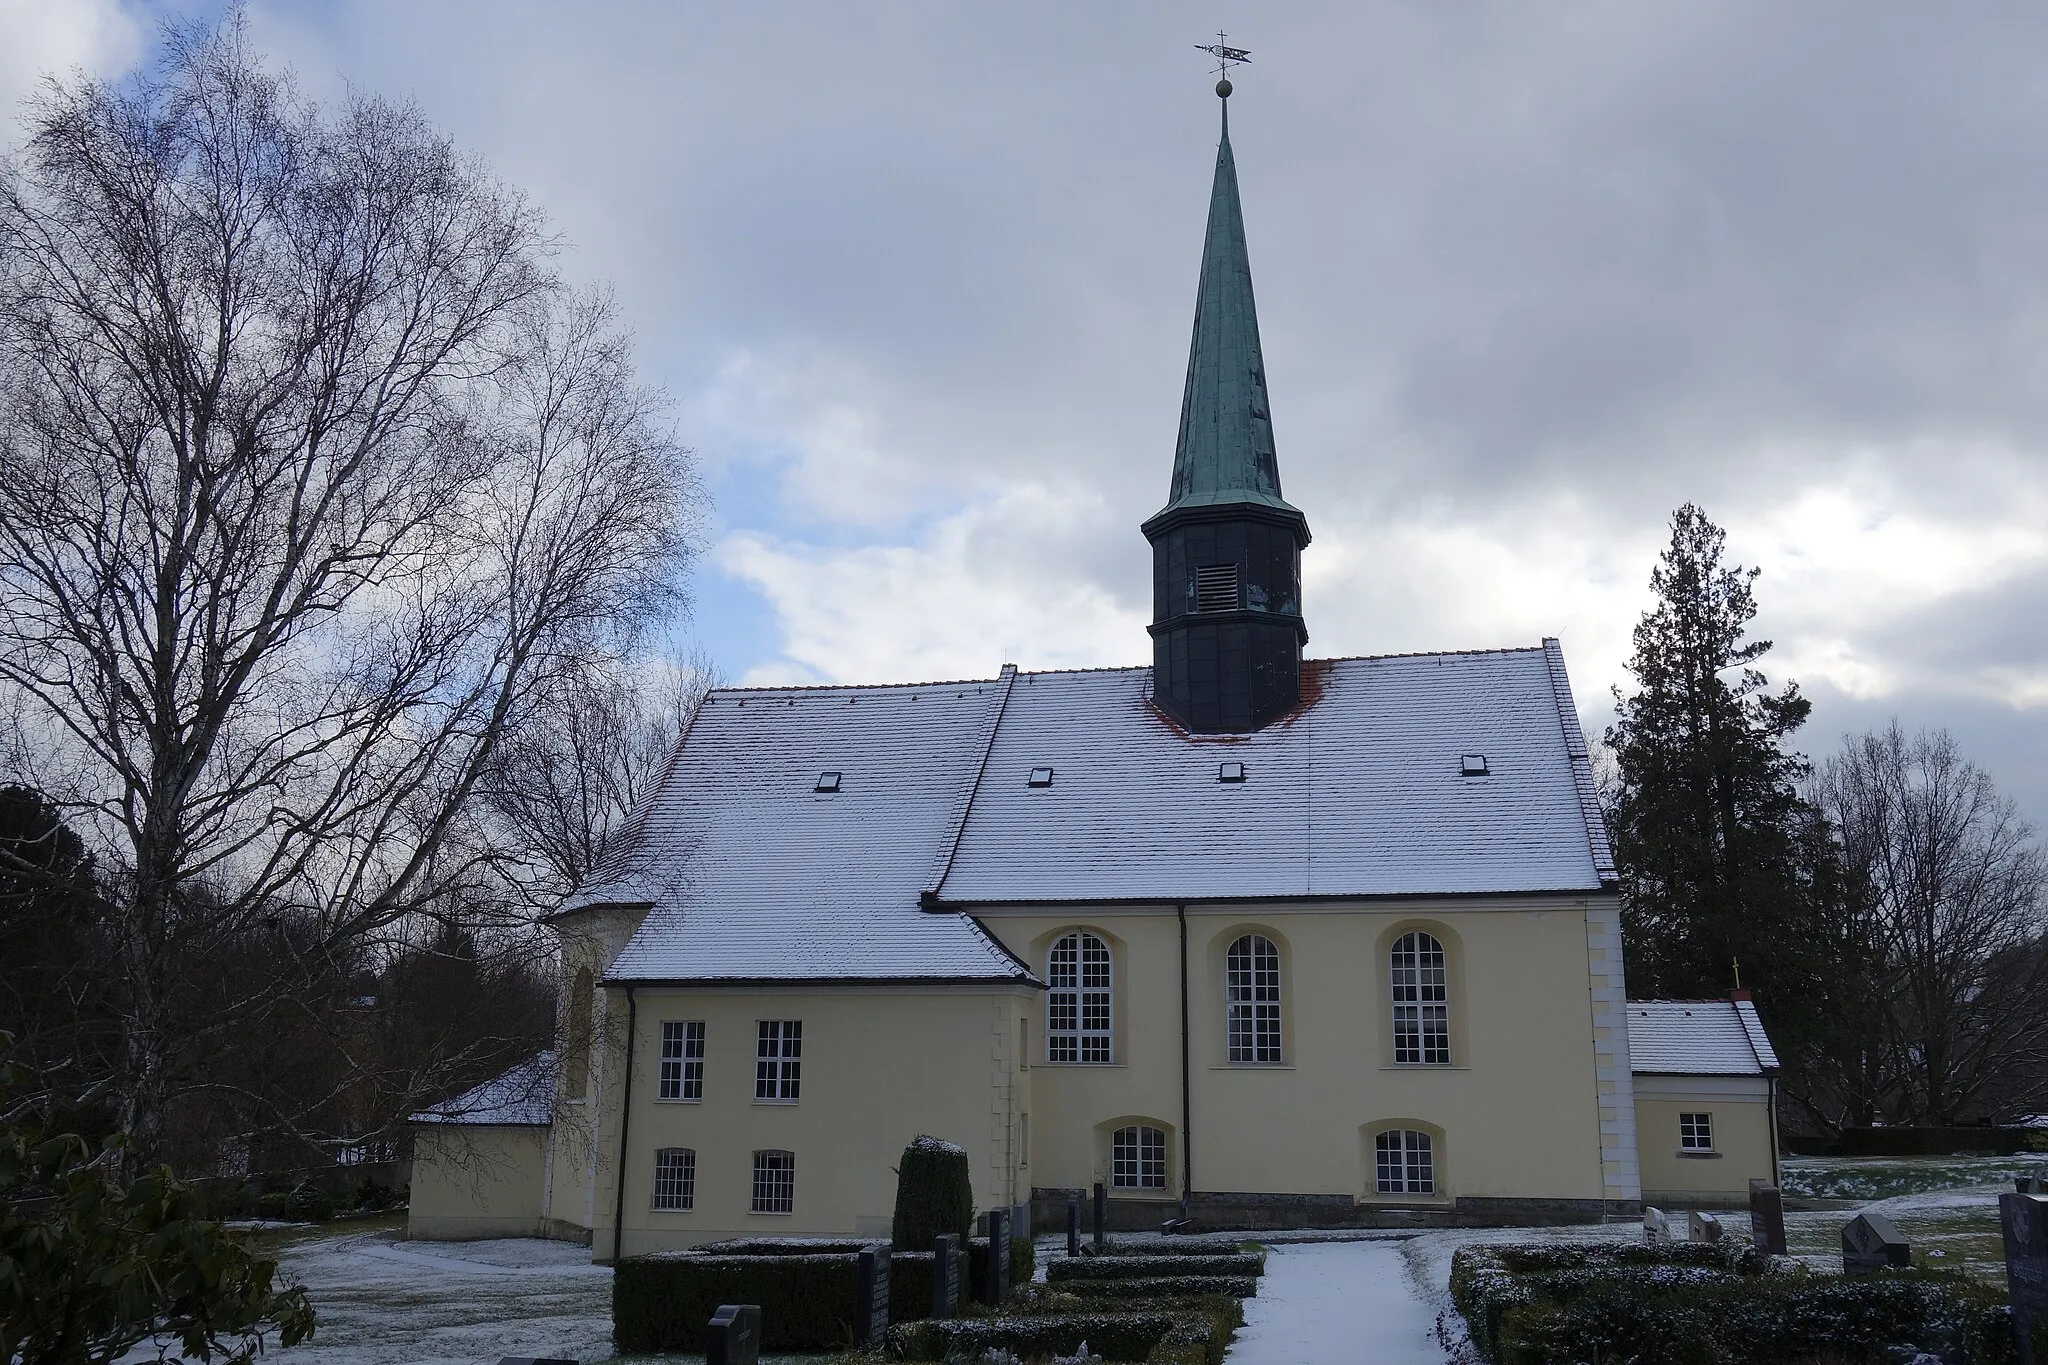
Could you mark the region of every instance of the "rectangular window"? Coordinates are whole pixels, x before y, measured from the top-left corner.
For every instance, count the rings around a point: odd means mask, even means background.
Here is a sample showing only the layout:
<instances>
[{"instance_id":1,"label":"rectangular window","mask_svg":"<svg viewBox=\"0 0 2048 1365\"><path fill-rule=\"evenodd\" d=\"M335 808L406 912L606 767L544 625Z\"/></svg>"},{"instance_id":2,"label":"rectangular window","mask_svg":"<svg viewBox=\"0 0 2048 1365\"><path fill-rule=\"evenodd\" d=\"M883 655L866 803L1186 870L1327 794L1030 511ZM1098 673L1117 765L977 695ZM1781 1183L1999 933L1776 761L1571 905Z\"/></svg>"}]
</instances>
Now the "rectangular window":
<instances>
[{"instance_id":1,"label":"rectangular window","mask_svg":"<svg viewBox=\"0 0 2048 1365\"><path fill-rule=\"evenodd\" d=\"M793 1020L758 1020L756 1100L795 1101L799 1098L802 1022Z\"/></svg>"},{"instance_id":2,"label":"rectangular window","mask_svg":"<svg viewBox=\"0 0 2048 1365\"><path fill-rule=\"evenodd\" d=\"M1383 1194L1427 1195L1435 1192L1433 1153L1431 1140L1428 1134L1410 1130L1397 1130L1379 1133L1375 1139L1377 1192Z\"/></svg>"},{"instance_id":3,"label":"rectangular window","mask_svg":"<svg viewBox=\"0 0 2048 1365\"><path fill-rule=\"evenodd\" d=\"M690 1211L694 1205L694 1150L685 1148L664 1148L656 1151L652 1208L663 1211Z\"/></svg>"},{"instance_id":4,"label":"rectangular window","mask_svg":"<svg viewBox=\"0 0 2048 1365\"><path fill-rule=\"evenodd\" d=\"M1696 1113L1680 1113L1679 1118L1681 1151L1713 1151L1713 1142L1711 1113Z\"/></svg>"},{"instance_id":5,"label":"rectangular window","mask_svg":"<svg viewBox=\"0 0 2048 1365\"><path fill-rule=\"evenodd\" d=\"M1146 1125L1136 1125L1115 1130L1112 1139L1112 1187L1123 1189L1164 1189L1167 1184L1165 1138L1163 1130Z\"/></svg>"},{"instance_id":6,"label":"rectangular window","mask_svg":"<svg viewBox=\"0 0 2048 1365\"><path fill-rule=\"evenodd\" d=\"M1392 959L1395 1062L1402 1065L1450 1065L1446 958L1441 944L1430 935L1415 933L1406 935L1397 943Z\"/></svg>"},{"instance_id":7,"label":"rectangular window","mask_svg":"<svg viewBox=\"0 0 2048 1365\"><path fill-rule=\"evenodd\" d=\"M794 1161L793 1154L787 1151L766 1150L754 1152L753 1183L751 1213L786 1214L793 1213Z\"/></svg>"},{"instance_id":8,"label":"rectangular window","mask_svg":"<svg viewBox=\"0 0 2048 1365\"><path fill-rule=\"evenodd\" d=\"M701 1101L705 1045L705 1023L701 1021L663 1021L661 1027L661 1044L658 1097L664 1100Z\"/></svg>"},{"instance_id":9,"label":"rectangular window","mask_svg":"<svg viewBox=\"0 0 2048 1365\"><path fill-rule=\"evenodd\" d=\"M1072 933L1058 940L1050 956L1047 1003L1048 1060L1052 1062L1076 1062L1106 1064L1112 1062L1111 957L1107 944L1090 933Z\"/></svg>"}]
</instances>

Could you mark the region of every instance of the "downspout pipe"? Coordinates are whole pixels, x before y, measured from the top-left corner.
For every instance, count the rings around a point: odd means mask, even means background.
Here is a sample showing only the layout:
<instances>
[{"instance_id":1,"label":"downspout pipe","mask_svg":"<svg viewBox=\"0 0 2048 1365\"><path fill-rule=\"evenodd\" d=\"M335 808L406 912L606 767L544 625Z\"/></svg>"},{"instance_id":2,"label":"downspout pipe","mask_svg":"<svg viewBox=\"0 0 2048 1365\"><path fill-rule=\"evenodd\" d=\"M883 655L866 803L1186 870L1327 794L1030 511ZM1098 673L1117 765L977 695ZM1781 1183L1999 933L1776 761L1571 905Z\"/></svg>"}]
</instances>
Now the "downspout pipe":
<instances>
[{"instance_id":1,"label":"downspout pipe","mask_svg":"<svg viewBox=\"0 0 2048 1365\"><path fill-rule=\"evenodd\" d=\"M627 985L628 1014L623 1066L624 1072L622 1092L621 1119L616 1181L616 1195L612 1262L616 1264L621 1257L632 1089L637 1004L633 985Z\"/></svg>"},{"instance_id":2,"label":"downspout pipe","mask_svg":"<svg viewBox=\"0 0 2048 1365\"><path fill-rule=\"evenodd\" d=\"M1179 1212L1180 1219L1188 1218L1192 1184L1191 1077L1191 1055L1188 952L1188 929L1185 903L1176 903L1176 910L1179 932L1180 956L1180 1002L1181 1082L1183 1159L1182 1166L1183 1182Z\"/></svg>"},{"instance_id":3,"label":"downspout pipe","mask_svg":"<svg viewBox=\"0 0 2048 1365\"><path fill-rule=\"evenodd\" d=\"M1768 1112L1772 1185L1781 1185L1780 1162L1780 1138L1778 1124L1778 1072L1774 1069L1767 1072L1768 1090Z\"/></svg>"}]
</instances>

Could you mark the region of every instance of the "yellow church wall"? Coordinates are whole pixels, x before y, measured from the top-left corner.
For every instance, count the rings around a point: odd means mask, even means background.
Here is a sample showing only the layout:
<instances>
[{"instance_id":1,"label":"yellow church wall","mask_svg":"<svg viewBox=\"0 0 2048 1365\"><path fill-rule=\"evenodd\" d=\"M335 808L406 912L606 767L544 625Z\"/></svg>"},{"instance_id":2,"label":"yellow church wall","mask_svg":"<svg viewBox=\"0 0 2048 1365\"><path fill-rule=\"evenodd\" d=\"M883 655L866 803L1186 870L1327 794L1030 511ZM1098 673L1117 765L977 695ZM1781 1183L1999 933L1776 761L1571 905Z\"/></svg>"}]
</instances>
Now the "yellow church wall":
<instances>
[{"instance_id":1,"label":"yellow church wall","mask_svg":"<svg viewBox=\"0 0 2048 1365\"><path fill-rule=\"evenodd\" d=\"M634 1059L621 1254L632 1255L736 1236L887 1235L894 1204L897 1165L906 1142L924 1133L960 1144L968 1153L978 1210L1028 1199L1031 1178L1021 1163L1023 1087L1016 1056L1022 1021L1038 992L1017 988L889 987L808 991L742 988L693 991L642 986L635 993ZM801 1092L795 1103L754 1099L757 1020L802 1020ZM702 1020L706 1024L703 1099L697 1102L658 1099L659 1042L663 1020ZM607 1261L612 1255L618 1104L605 1101L597 1140L593 1256ZM751 1213L753 1153L761 1149L794 1153L794 1208L791 1214ZM654 1152L665 1147L695 1151L694 1207L687 1212L652 1208ZM597 1084L622 1095L621 1049L613 1052ZM626 1017L625 990L609 987L606 1014L615 1021Z\"/></svg>"},{"instance_id":2,"label":"yellow church wall","mask_svg":"<svg viewBox=\"0 0 2048 1365\"><path fill-rule=\"evenodd\" d=\"M542 1205L547 1128L534 1126L423 1125L416 1129L408 1217L408 1236L419 1240L449 1240L536 1235L542 1233Z\"/></svg>"},{"instance_id":3,"label":"yellow church wall","mask_svg":"<svg viewBox=\"0 0 2048 1365\"><path fill-rule=\"evenodd\" d=\"M1746 1207L1751 1178L1775 1180L1769 1082L1762 1077L1637 1077L1636 1112L1644 1201L1649 1204L1724 1204ZM1712 1154L1684 1153L1680 1146L1680 1113L1710 1113L1713 1148Z\"/></svg>"},{"instance_id":4,"label":"yellow church wall","mask_svg":"<svg viewBox=\"0 0 2048 1365\"><path fill-rule=\"evenodd\" d=\"M1383 910L1369 905L1192 907L1187 912L1193 1188L1206 1193L1349 1195L1362 1202L1444 1204L1457 1199L1598 1200L1615 1196L1603 1183L1586 908L1580 903L1407 903ZM1169 1133L1169 1188L1144 1196L1171 1203L1181 1189L1180 929L1171 906L1104 914L1002 909L982 912L983 923L1043 976L1053 942L1077 927L1095 932L1112 946L1115 1009L1114 1063L1110 1066L1047 1063L1042 1000L1031 1024L1032 1181L1041 1188L1080 1188L1108 1179L1108 1131L1142 1117ZM1395 1066L1387 958L1395 938L1412 928L1428 930L1446 945L1450 991L1452 1066ZM1227 1058L1225 956L1230 942L1244 932L1264 932L1281 952L1283 1063L1232 1065ZM1421 1128L1436 1139L1438 1193L1434 1198L1380 1196L1373 1185L1372 1136L1387 1127Z\"/></svg>"}]
</instances>

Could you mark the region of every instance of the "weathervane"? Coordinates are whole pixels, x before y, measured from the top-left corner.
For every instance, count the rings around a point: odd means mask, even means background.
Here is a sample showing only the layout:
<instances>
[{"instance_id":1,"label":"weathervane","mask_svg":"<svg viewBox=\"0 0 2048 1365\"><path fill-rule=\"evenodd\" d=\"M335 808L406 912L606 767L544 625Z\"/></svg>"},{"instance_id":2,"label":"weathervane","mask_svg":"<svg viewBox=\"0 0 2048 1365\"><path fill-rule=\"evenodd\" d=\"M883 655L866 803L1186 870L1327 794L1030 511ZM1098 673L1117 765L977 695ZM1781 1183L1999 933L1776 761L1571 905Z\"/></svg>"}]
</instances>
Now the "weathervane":
<instances>
[{"instance_id":1,"label":"weathervane","mask_svg":"<svg viewBox=\"0 0 2048 1365\"><path fill-rule=\"evenodd\" d=\"M1228 98L1232 91L1232 86L1227 73L1232 67L1249 62L1249 50L1227 45L1225 32L1219 31L1214 45L1196 45L1198 49L1208 53L1219 62L1214 72L1220 77L1215 91L1219 97Z\"/></svg>"}]
</instances>

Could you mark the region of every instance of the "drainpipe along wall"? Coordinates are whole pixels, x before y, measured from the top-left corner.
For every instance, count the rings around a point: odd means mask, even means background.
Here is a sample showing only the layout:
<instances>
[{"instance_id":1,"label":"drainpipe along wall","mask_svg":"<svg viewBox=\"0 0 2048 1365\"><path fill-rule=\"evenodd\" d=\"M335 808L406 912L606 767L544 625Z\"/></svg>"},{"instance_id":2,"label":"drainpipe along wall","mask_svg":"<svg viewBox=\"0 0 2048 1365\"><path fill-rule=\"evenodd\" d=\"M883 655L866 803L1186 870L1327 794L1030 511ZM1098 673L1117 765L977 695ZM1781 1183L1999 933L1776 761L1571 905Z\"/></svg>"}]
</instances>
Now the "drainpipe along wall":
<instances>
[{"instance_id":1,"label":"drainpipe along wall","mask_svg":"<svg viewBox=\"0 0 2048 1365\"><path fill-rule=\"evenodd\" d=\"M1189 1217L1189 1204L1192 1188L1192 1143L1191 1120L1188 933L1185 904L1176 904L1180 946L1181 1077L1183 1159L1182 1165L1183 1181L1179 1212L1181 1218Z\"/></svg>"},{"instance_id":2,"label":"drainpipe along wall","mask_svg":"<svg viewBox=\"0 0 2048 1365\"><path fill-rule=\"evenodd\" d=\"M630 1124L635 1032L637 1004L632 985L627 985L628 1014L623 1064L624 1072L621 1111L621 1128L618 1152L613 1250L612 1260L615 1265L621 1255L629 1131Z\"/></svg>"}]
</instances>

